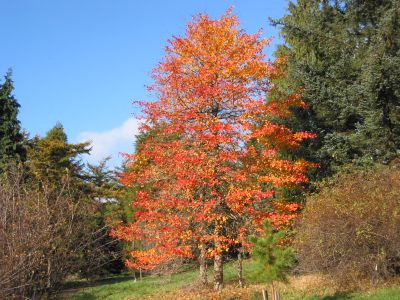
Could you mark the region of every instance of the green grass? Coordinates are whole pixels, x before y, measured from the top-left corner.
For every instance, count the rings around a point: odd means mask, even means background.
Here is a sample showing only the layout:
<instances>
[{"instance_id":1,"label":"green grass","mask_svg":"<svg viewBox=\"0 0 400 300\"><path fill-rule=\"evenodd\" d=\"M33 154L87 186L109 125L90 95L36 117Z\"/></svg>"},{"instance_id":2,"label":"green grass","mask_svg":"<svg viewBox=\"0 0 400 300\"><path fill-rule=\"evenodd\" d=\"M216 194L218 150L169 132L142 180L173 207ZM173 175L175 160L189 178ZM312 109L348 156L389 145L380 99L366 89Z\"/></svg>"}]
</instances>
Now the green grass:
<instances>
[{"instance_id":1,"label":"green grass","mask_svg":"<svg viewBox=\"0 0 400 300\"><path fill-rule=\"evenodd\" d=\"M134 282L133 278L127 281L128 277L113 278L110 283L106 283L91 287L85 288L68 298L68 300L105 299L110 300L135 299L139 299L143 296L158 292L175 290L192 283L198 279L198 270L192 270L182 273L175 274L169 277L155 277L151 276L143 278L143 280ZM226 281L234 279L236 275L234 269L234 265L230 263L225 265L224 270L224 276ZM250 274L255 266L250 263L244 265L244 273ZM211 269L209 273L211 277Z\"/></svg>"},{"instance_id":2,"label":"green grass","mask_svg":"<svg viewBox=\"0 0 400 300\"><path fill-rule=\"evenodd\" d=\"M353 298L351 299L360 300L400 300L400 288L391 288L389 289L380 289L373 293L374 294L366 295L357 295Z\"/></svg>"},{"instance_id":3,"label":"green grass","mask_svg":"<svg viewBox=\"0 0 400 300\"><path fill-rule=\"evenodd\" d=\"M96 282L95 286L84 288L80 290L68 298L68 300L93 300L97 299L116 300L125 300L140 299L144 296L162 292L168 292L176 290L193 283L197 280L198 276L197 270L192 270L170 276L160 277L149 276L135 282L131 277L118 277ZM308 296L300 295L292 290L288 291L282 295L282 299L287 300L345 300L349 299L354 300L400 300L400 287L395 288L379 289L373 292L367 293L347 293L328 294L320 293L324 296ZM247 283L257 283L256 276L248 276L254 274L255 266L251 261L247 261L243 266L243 270ZM229 262L224 268L224 277L226 282L235 280L236 274L235 265ZM252 299L262 299L260 294L255 294Z\"/></svg>"},{"instance_id":4,"label":"green grass","mask_svg":"<svg viewBox=\"0 0 400 300\"><path fill-rule=\"evenodd\" d=\"M136 282L131 278L128 280L122 276L121 280L116 279L111 283L85 288L68 298L68 300L84 300L105 299L110 300L135 299L139 299L144 296L157 292L170 291L180 288L189 283L194 282L197 278L197 272L194 270L167 277L145 277L141 280L137 280Z\"/></svg>"}]
</instances>

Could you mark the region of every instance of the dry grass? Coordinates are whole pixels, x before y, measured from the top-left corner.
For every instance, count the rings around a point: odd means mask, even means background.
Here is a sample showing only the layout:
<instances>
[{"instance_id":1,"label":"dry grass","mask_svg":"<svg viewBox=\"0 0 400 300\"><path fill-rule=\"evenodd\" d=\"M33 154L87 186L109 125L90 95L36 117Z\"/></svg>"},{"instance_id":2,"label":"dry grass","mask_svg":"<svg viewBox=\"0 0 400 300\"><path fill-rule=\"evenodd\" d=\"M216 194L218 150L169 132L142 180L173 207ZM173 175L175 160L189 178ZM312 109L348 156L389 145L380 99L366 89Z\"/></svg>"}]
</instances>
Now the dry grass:
<instances>
[{"instance_id":1,"label":"dry grass","mask_svg":"<svg viewBox=\"0 0 400 300\"><path fill-rule=\"evenodd\" d=\"M214 291L211 286L209 288L203 289L193 284L184 287L178 290L153 294L143 299L190 300L226 300L241 299L245 300L250 299L261 299L261 291L263 288L270 292L271 290L271 286L263 284L248 284L243 288L238 287L234 282L229 282L221 292ZM284 296L284 299L302 299L311 296L322 296L333 295L339 291L337 286L325 276L321 275L304 275L291 277L288 284L280 283L275 283L275 287L279 290L280 294Z\"/></svg>"}]
</instances>

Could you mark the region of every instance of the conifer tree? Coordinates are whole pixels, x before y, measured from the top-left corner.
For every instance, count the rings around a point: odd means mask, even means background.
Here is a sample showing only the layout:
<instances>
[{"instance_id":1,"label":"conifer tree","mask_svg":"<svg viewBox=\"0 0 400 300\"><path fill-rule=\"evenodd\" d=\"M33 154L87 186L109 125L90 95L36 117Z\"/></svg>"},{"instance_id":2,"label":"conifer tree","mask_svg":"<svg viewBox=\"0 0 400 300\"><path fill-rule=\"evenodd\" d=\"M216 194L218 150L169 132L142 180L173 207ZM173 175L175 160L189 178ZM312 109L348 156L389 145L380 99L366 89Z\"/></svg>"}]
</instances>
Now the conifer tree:
<instances>
[{"instance_id":1,"label":"conifer tree","mask_svg":"<svg viewBox=\"0 0 400 300\"><path fill-rule=\"evenodd\" d=\"M17 117L20 105L12 94L14 88L12 79L11 78L11 70L5 76L4 82L0 86L0 173L3 172L9 163L14 162L23 161L26 155L23 143L23 135L21 131L20 123Z\"/></svg>"},{"instance_id":2,"label":"conifer tree","mask_svg":"<svg viewBox=\"0 0 400 300\"><path fill-rule=\"evenodd\" d=\"M321 164L321 171L335 171L339 167L348 163L368 163L374 161L386 163L392 159L400 150L400 15L400 0L367 1L347 0L327 1L323 0L301 0L289 3L288 12L284 17L274 23L281 26L281 33L285 40L285 45L280 47L276 55L287 55L287 89L302 88L302 97L308 106L307 110L296 108L296 121L290 125L298 130L308 130L316 133L318 138L310 142L304 153Z\"/></svg>"},{"instance_id":3,"label":"conifer tree","mask_svg":"<svg viewBox=\"0 0 400 300\"><path fill-rule=\"evenodd\" d=\"M252 256L257 263L256 267L257 271L256 274L257 278L267 282L271 282L276 280L281 281L287 281L287 274L294 262L294 258L293 249L284 244L284 239L287 234L283 231L274 231L269 222L265 220L264 225L264 232L262 236L258 237L252 237L251 242L253 243Z\"/></svg>"},{"instance_id":4,"label":"conifer tree","mask_svg":"<svg viewBox=\"0 0 400 300\"><path fill-rule=\"evenodd\" d=\"M267 220L264 223L264 231L262 236L258 237L252 237L251 242L253 243L252 256L256 263L255 276L257 276L257 280L261 280L267 283L272 283L272 299L279 299L278 292L274 286L274 281L280 281L287 282L287 275L294 263L294 256L293 249L287 246L285 242L286 232L282 231L276 231ZM264 289L263 294L267 292Z\"/></svg>"},{"instance_id":5,"label":"conifer tree","mask_svg":"<svg viewBox=\"0 0 400 300\"><path fill-rule=\"evenodd\" d=\"M28 150L28 165L32 175L38 180L45 179L56 184L60 182L61 178L66 175L70 175L74 178L79 178L83 176L83 166L80 160L80 155L90 153L89 143L84 143L72 144L68 143L67 136L61 124L57 123L53 128L48 131L45 137L41 138L37 136L30 141L30 146Z\"/></svg>"}]
</instances>

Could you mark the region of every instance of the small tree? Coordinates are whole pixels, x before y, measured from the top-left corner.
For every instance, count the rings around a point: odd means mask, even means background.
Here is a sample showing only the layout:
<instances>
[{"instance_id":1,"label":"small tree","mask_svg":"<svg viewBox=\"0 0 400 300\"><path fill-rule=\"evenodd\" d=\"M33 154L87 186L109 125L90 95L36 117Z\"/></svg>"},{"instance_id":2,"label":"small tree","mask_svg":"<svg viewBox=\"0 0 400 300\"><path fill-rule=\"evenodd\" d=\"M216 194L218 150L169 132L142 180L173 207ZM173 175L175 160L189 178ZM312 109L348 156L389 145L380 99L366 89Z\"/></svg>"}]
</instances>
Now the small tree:
<instances>
[{"instance_id":1,"label":"small tree","mask_svg":"<svg viewBox=\"0 0 400 300\"><path fill-rule=\"evenodd\" d=\"M252 237L251 242L253 243L252 256L257 263L257 270L256 275L258 279L272 284L273 295L275 294L274 281L287 281L287 274L293 265L294 261L294 253L292 248L285 245L285 241L286 233L283 231L274 231L269 222L264 220L264 233L259 237Z\"/></svg>"}]
</instances>

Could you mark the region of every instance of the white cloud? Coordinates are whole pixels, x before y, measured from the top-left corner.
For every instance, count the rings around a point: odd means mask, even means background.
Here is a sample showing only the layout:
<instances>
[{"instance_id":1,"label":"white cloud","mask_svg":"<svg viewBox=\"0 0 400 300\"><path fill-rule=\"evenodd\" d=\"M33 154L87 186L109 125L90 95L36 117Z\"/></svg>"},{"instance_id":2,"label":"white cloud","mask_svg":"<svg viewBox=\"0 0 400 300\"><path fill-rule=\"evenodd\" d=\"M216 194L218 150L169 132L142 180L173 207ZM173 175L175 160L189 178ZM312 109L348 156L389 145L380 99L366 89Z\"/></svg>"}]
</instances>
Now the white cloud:
<instances>
[{"instance_id":1,"label":"white cloud","mask_svg":"<svg viewBox=\"0 0 400 300\"><path fill-rule=\"evenodd\" d=\"M112 156L111 163L112 165L116 165L121 162L120 153L132 153L135 139L135 135L137 135L139 131L139 123L140 121L134 118L131 118L127 120L119 127L100 132L88 131L80 133L78 140L79 142L90 141L92 148L90 156L87 157L87 160L92 163L96 163L107 156Z\"/></svg>"}]
</instances>

